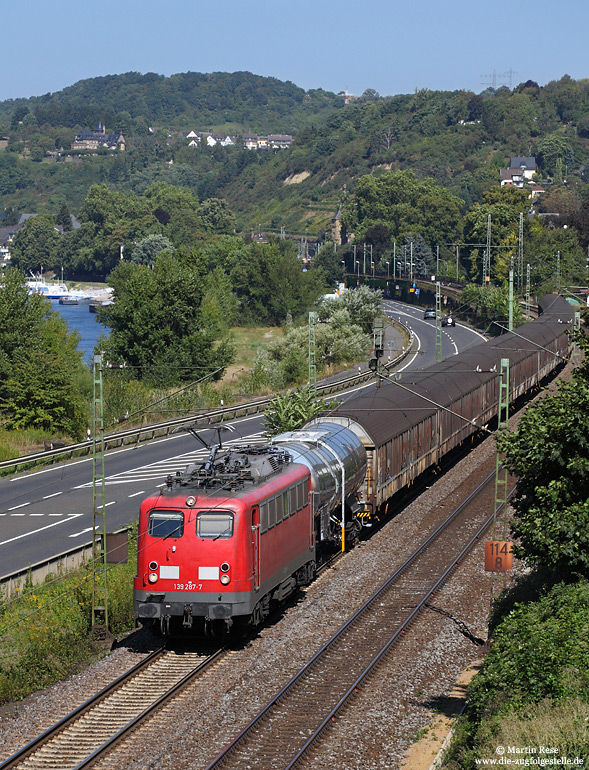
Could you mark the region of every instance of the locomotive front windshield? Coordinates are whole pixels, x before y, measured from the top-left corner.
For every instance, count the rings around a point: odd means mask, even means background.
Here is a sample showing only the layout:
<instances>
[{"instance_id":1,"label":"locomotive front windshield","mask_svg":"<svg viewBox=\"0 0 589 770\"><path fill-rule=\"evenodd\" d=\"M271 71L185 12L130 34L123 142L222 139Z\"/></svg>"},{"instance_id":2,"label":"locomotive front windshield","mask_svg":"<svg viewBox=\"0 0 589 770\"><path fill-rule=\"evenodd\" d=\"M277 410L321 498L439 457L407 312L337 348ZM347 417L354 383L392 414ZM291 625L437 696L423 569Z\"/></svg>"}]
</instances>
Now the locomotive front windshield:
<instances>
[{"instance_id":1,"label":"locomotive front windshield","mask_svg":"<svg viewBox=\"0 0 589 770\"><path fill-rule=\"evenodd\" d=\"M164 539L169 537L178 538L182 537L184 526L184 516L182 512L169 510L160 510L152 510L149 515L148 524L148 534L153 537L159 537Z\"/></svg>"},{"instance_id":2,"label":"locomotive front windshield","mask_svg":"<svg viewBox=\"0 0 589 770\"><path fill-rule=\"evenodd\" d=\"M198 513L196 520L196 531L197 537L210 539L227 538L231 538L233 534L233 525L234 521L233 514L229 512L215 511L202 511Z\"/></svg>"}]
</instances>

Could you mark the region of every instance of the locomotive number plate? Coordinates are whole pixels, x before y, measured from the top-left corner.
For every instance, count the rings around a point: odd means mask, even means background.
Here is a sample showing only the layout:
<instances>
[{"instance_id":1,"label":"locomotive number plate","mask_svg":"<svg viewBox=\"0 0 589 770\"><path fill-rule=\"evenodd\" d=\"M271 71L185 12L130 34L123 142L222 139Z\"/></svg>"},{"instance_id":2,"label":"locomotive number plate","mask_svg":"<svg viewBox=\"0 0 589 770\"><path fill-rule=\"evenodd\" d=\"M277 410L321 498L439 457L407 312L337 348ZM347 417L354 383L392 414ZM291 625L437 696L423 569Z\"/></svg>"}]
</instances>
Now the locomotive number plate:
<instances>
[{"instance_id":1,"label":"locomotive number plate","mask_svg":"<svg viewBox=\"0 0 589 770\"><path fill-rule=\"evenodd\" d=\"M198 591L202 590L203 585L200 583L186 582L188 583L173 583L173 590L186 591Z\"/></svg>"}]
</instances>

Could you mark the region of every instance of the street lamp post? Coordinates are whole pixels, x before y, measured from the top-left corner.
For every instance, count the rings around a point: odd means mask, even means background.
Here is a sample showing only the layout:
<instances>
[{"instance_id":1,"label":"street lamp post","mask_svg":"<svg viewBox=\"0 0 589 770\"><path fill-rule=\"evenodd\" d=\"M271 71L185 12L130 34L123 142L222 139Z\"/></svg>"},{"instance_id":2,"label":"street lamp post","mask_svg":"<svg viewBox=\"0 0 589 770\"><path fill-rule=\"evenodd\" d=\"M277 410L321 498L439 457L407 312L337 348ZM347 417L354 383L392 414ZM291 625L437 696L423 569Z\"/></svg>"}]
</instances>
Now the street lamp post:
<instances>
[{"instance_id":1,"label":"street lamp post","mask_svg":"<svg viewBox=\"0 0 589 770\"><path fill-rule=\"evenodd\" d=\"M360 267L360 261L358 260L356 260L357 272L357 280L359 286Z\"/></svg>"},{"instance_id":2,"label":"street lamp post","mask_svg":"<svg viewBox=\"0 0 589 770\"><path fill-rule=\"evenodd\" d=\"M387 269L387 278L390 278L390 262L388 261L386 261Z\"/></svg>"},{"instance_id":3,"label":"street lamp post","mask_svg":"<svg viewBox=\"0 0 589 770\"><path fill-rule=\"evenodd\" d=\"M372 260L371 262L372 273L373 279L375 276L375 264Z\"/></svg>"}]
</instances>

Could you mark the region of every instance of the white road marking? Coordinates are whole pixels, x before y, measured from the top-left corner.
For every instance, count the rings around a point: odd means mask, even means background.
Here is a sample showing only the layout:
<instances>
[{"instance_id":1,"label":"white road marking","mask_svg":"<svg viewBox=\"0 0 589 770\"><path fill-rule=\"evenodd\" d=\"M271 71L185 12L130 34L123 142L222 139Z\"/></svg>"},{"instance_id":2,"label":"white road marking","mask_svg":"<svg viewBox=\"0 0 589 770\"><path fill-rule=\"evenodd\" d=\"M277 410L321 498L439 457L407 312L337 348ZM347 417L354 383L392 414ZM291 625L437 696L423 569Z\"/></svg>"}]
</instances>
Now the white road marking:
<instances>
[{"instance_id":1,"label":"white road marking","mask_svg":"<svg viewBox=\"0 0 589 770\"><path fill-rule=\"evenodd\" d=\"M61 521L50 524L35 530L30 531L9 539L0 542L0 546L13 542L43 531L65 522L71 521L72 520L83 515L84 514L70 514L67 519L62 519Z\"/></svg>"},{"instance_id":2,"label":"white road marking","mask_svg":"<svg viewBox=\"0 0 589 770\"><path fill-rule=\"evenodd\" d=\"M84 529L79 532L72 534L71 534L67 537L72 538L80 536L85 533L93 531L93 527L89 527L89 528Z\"/></svg>"},{"instance_id":3,"label":"white road marking","mask_svg":"<svg viewBox=\"0 0 589 770\"><path fill-rule=\"evenodd\" d=\"M62 492L57 492L50 495L44 496L42 499L44 500L52 498L58 496L62 494Z\"/></svg>"},{"instance_id":4,"label":"white road marking","mask_svg":"<svg viewBox=\"0 0 589 770\"><path fill-rule=\"evenodd\" d=\"M454 347L455 353L454 351L454 355L458 355L459 351L457 346L453 339L447 331L442 332L447 336L449 340Z\"/></svg>"},{"instance_id":5,"label":"white road marking","mask_svg":"<svg viewBox=\"0 0 589 770\"><path fill-rule=\"evenodd\" d=\"M17 509L28 506L31 503L27 502L7 509L9 511L17 510Z\"/></svg>"},{"instance_id":6,"label":"white road marking","mask_svg":"<svg viewBox=\"0 0 589 770\"><path fill-rule=\"evenodd\" d=\"M137 496L145 494L145 491L143 490L139 492L138 492L128 495L128 498L132 498Z\"/></svg>"},{"instance_id":7,"label":"white road marking","mask_svg":"<svg viewBox=\"0 0 589 770\"><path fill-rule=\"evenodd\" d=\"M10 515L13 517L23 517L27 515L24 513L11 513Z\"/></svg>"}]
</instances>

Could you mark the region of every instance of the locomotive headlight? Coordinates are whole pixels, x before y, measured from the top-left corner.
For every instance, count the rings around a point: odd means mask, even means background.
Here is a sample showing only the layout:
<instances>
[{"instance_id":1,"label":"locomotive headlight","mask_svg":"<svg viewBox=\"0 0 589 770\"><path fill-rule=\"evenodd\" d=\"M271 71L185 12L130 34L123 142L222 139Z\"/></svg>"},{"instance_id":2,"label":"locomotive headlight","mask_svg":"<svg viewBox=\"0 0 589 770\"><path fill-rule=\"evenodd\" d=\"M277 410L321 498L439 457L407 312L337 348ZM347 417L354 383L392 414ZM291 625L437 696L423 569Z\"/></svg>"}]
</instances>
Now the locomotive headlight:
<instances>
[{"instance_id":1,"label":"locomotive headlight","mask_svg":"<svg viewBox=\"0 0 589 770\"><path fill-rule=\"evenodd\" d=\"M222 574L220 578L220 580L221 584L225 586L229 584L230 580L230 576L227 574Z\"/></svg>"},{"instance_id":2,"label":"locomotive headlight","mask_svg":"<svg viewBox=\"0 0 589 770\"><path fill-rule=\"evenodd\" d=\"M186 505L189 507L193 507L196 503L196 497L192 496L188 496L186 500Z\"/></svg>"},{"instance_id":3,"label":"locomotive headlight","mask_svg":"<svg viewBox=\"0 0 589 770\"><path fill-rule=\"evenodd\" d=\"M158 568L158 563L155 561L151 561L148 566L150 571L156 571Z\"/></svg>"},{"instance_id":4,"label":"locomotive headlight","mask_svg":"<svg viewBox=\"0 0 589 770\"><path fill-rule=\"evenodd\" d=\"M158 577L157 573L153 572L149 574L148 579L149 583L153 584L157 582L158 578Z\"/></svg>"},{"instance_id":5,"label":"locomotive headlight","mask_svg":"<svg viewBox=\"0 0 589 770\"><path fill-rule=\"evenodd\" d=\"M230 565L227 563L225 562L221 564L220 567L221 572L225 573L229 572L230 568Z\"/></svg>"}]
</instances>

